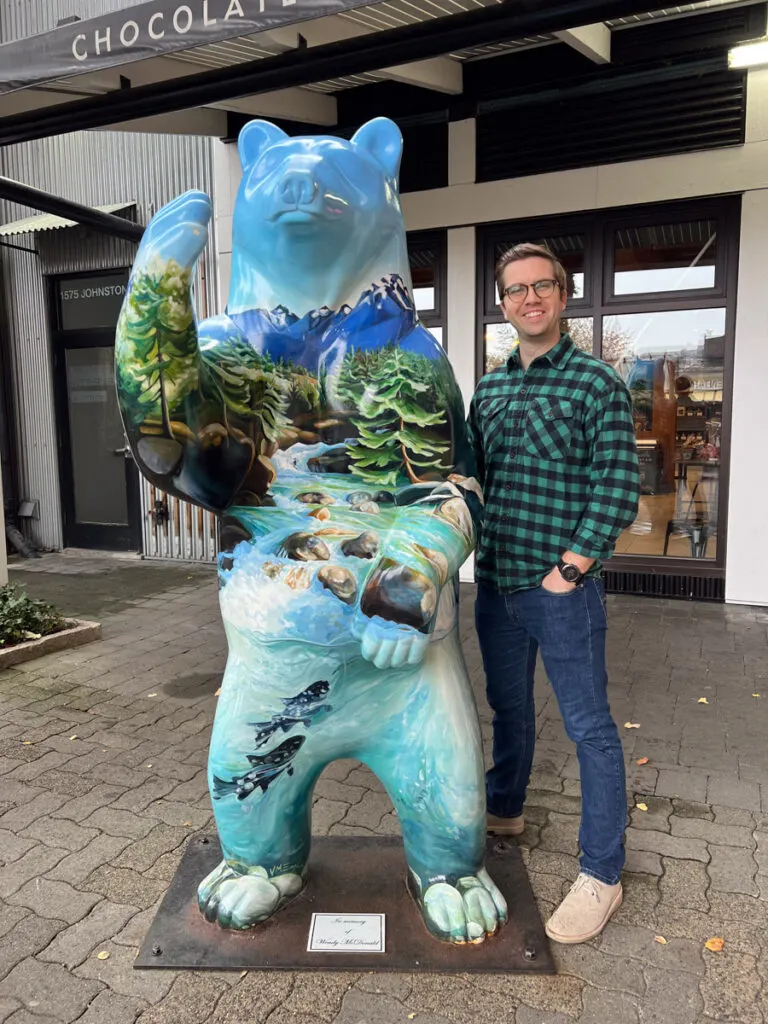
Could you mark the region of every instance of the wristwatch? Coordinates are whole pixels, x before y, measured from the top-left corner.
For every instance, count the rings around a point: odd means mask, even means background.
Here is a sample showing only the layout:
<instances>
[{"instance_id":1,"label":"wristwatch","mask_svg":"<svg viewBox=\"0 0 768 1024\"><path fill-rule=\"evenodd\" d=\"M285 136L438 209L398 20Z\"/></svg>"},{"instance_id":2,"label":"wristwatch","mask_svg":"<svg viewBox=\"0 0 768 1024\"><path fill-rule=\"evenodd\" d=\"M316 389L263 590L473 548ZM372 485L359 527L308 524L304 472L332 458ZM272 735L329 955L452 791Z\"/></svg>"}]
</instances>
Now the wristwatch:
<instances>
[{"instance_id":1,"label":"wristwatch","mask_svg":"<svg viewBox=\"0 0 768 1024\"><path fill-rule=\"evenodd\" d=\"M565 562L561 557L557 563L557 568L562 578L567 582L574 584L579 584L585 575L575 564Z\"/></svg>"}]
</instances>

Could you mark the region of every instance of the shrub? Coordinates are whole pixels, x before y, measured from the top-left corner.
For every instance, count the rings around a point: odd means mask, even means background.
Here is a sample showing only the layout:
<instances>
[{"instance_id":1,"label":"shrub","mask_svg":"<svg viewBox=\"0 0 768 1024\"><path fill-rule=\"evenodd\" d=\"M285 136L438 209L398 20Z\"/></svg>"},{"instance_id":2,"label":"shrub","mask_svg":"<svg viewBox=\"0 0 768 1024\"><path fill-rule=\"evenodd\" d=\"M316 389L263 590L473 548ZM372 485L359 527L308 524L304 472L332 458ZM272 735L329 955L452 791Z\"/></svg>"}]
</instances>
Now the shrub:
<instances>
[{"instance_id":1,"label":"shrub","mask_svg":"<svg viewBox=\"0 0 768 1024\"><path fill-rule=\"evenodd\" d=\"M68 624L54 606L46 602L31 598L23 587L15 584L8 584L0 588L0 647L7 647L27 640L38 639L42 636L59 631Z\"/></svg>"}]
</instances>

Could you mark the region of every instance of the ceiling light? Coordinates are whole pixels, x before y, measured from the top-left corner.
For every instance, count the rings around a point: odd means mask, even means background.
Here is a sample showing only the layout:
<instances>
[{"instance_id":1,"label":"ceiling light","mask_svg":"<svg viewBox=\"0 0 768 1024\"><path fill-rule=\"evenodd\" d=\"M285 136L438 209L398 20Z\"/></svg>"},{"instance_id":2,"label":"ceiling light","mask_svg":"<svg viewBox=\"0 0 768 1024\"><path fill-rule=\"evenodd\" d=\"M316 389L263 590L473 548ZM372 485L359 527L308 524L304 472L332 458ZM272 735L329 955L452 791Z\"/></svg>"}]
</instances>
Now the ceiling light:
<instances>
[{"instance_id":1,"label":"ceiling light","mask_svg":"<svg viewBox=\"0 0 768 1024\"><path fill-rule=\"evenodd\" d=\"M730 69L737 69L754 67L762 65L768 65L768 37L742 43L728 51L728 65Z\"/></svg>"}]
</instances>

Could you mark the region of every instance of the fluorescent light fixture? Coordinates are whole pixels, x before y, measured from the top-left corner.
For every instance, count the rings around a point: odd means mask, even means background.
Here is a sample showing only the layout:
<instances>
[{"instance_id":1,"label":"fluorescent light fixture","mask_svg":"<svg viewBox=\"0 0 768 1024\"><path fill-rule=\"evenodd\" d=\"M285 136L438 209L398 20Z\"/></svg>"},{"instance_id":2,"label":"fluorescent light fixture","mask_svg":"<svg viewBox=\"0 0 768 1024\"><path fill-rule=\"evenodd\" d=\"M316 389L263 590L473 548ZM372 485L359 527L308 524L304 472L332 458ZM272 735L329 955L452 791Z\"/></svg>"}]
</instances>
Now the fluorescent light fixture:
<instances>
[{"instance_id":1,"label":"fluorescent light fixture","mask_svg":"<svg viewBox=\"0 0 768 1024\"><path fill-rule=\"evenodd\" d=\"M763 38L743 43L729 50L728 55L728 69L738 69L768 65L768 37Z\"/></svg>"}]
</instances>

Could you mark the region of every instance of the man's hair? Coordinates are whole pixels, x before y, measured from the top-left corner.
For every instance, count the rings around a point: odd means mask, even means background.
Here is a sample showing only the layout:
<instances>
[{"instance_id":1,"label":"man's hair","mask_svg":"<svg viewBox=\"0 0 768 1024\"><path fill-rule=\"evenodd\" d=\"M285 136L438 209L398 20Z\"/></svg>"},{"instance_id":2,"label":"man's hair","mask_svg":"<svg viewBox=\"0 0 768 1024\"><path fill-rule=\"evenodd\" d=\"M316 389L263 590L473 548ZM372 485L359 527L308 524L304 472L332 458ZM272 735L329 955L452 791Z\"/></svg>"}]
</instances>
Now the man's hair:
<instances>
[{"instance_id":1,"label":"man's hair","mask_svg":"<svg viewBox=\"0 0 768 1024\"><path fill-rule=\"evenodd\" d=\"M541 258L549 260L553 269L553 275L558 284L563 295L567 295L567 275L563 266L550 249L543 245L527 242L517 244L503 253L496 265L495 272L496 283L500 301L504 298L503 293L504 286L503 281L504 271L509 264L530 258Z\"/></svg>"}]
</instances>

